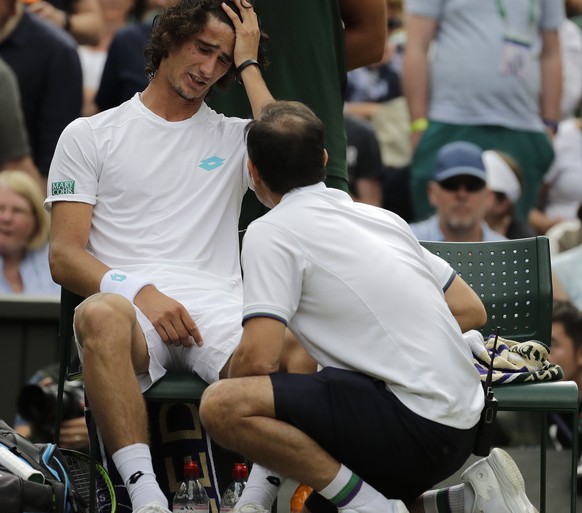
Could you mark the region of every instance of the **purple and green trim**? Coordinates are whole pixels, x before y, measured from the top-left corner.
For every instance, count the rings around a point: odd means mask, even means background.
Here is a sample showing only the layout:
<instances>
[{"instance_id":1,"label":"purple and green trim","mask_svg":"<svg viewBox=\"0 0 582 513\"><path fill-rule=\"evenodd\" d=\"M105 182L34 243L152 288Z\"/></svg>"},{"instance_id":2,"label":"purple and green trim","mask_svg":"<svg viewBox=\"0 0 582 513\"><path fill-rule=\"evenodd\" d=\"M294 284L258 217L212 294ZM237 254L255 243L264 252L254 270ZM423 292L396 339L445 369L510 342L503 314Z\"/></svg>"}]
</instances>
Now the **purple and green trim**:
<instances>
[{"instance_id":1,"label":"purple and green trim","mask_svg":"<svg viewBox=\"0 0 582 513\"><path fill-rule=\"evenodd\" d=\"M363 482L356 474L353 474L348 482L339 493L330 499L333 504L339 508L345 507L349 502L351 502L360 490Z\"/></svg>"}]
</instances>

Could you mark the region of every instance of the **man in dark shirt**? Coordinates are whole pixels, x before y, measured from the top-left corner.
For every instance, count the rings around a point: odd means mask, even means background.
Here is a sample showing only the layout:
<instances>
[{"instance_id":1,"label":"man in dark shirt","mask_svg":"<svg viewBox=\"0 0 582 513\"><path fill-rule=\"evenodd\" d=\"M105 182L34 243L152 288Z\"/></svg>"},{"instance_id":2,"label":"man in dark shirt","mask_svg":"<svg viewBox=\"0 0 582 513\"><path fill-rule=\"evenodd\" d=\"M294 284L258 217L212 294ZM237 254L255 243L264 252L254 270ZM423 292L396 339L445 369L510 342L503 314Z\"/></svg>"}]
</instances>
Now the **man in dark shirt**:
<instances>
[{"instance_id":1,"label":"man in dark shirt","mask_svg":"<svg viewBox=\"0 0 582 513\"><path fill-rule=\"evenodd\" d=\"M145 71L145 64L144 49L151 33L152 22L129 25L117 31L112 40L108 53L95 101L100 112L117 106L129 99L137 92L142 91L147 87L148 81Z\"/></svg>"},{"instance_id":2,"label":"man in dark shirt","mask_svg":"<svg viewBox=\"0 0 582 513\"><path fill-rule=\"evenodd\" d=\"M32 15L26 11L21 3L14 0L0 0L0 45L0 56L12 69L17 77L27 130L32 150L33 159L42 176L46 177L57 141L64 127L80 115L82 100L82 72L74 41L67 33L51 24Z\"/></svg>"}]
</instances>

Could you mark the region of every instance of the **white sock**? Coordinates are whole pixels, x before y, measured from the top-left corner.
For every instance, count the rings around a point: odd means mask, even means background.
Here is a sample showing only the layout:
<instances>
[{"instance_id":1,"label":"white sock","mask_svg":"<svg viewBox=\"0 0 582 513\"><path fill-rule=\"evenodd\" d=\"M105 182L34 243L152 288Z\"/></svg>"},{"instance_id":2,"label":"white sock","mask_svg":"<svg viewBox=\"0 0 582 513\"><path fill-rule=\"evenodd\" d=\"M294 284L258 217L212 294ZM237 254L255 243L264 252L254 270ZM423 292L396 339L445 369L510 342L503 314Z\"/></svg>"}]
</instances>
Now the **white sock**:
<instances>
[{"instance_id":1,"label":"white sock","mask_svg":"<svg viewBox=\"0 0 582 513\"><path fill-rule=\"evenodd\" d=\"M397 501L389 500L345 466L341 465L339 472L333 480L323 489L318 493L331 502L337 507L339 512L348 513L376 513L380 512L387 513L392 513L396 511L394 508Z\"/></svg>"},{"instance_id":2,"label":"white sock","mask_svg":"<svg viewBox=\"0 0 582 513\"><path fill-rule=\"evenodd\" d=\"M423 494L423 501L425 513L471 513L473 506L475 494L470 485L463 484L441 489L428 491Z\"/></svg>"},{"instance_id":3,"label":"white sock","mask_svg":"<svg viewBox=\"0 0 582 513\"><path fill-rule=\"evenodd\" d=\"M164 507L168 508L168 501L157 483L153 468L149 447L145 444L139 443L122 448L116 452L111 456L128 491L134 511L147 504L154 503L158 503Z\"/></svg>"},{"instance_id":4,"label":"white sock","mask_svg":"<svg viewBox=\"0 0 582 513\"><path fill-rule=\"evenodd\" d=\"M245 504L252 503L260 504L264 508L270 510L277 496L281 485L286 478L259 465L253 464L245 487L237 504L241 506Z\"/></svg>"}]
</instances>

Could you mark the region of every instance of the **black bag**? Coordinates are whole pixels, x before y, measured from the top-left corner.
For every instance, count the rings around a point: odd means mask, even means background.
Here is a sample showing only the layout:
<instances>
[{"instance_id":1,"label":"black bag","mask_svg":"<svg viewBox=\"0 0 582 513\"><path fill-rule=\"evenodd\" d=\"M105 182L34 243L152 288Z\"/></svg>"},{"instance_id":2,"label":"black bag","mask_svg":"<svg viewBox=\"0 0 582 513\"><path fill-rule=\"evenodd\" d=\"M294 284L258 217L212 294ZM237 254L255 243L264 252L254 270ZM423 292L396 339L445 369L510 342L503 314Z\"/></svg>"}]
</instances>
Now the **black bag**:
<instances>
[{"instance_id":1,"label":"black bag","mask_svg":"<svg viewBox=\"0 0 582 513\"><path fill-rule=\"evenodd\" d=\"M56 445L51 443L43 444L34 444L14 431L7 423L0 419L0 447L4 446L13 454L17 456L33 469L39 471L44 477L44 483L28 481L12 473L0 463L0 512L5 513L81 513L86 510L86 506L77 491L74 484L69 477L69 470L65 459Z\"/></svg>"}]
</instances>

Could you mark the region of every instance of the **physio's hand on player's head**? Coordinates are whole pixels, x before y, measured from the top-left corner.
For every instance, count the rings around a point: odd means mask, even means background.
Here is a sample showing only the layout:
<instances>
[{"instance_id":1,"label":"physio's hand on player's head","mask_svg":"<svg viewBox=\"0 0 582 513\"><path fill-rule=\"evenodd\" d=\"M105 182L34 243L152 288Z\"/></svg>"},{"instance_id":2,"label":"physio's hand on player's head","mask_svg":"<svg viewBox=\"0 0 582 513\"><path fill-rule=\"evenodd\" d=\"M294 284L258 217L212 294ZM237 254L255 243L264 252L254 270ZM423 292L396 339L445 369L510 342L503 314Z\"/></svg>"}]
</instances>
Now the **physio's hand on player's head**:
<instances>
[{"instance_id":1,"label":"physio's hand on player's head","mask_svg":"<svg viewBox=\"0 0 582 513\"><path fill-rule=\"evenodd\" d=\"M166 344L181 345L188 348L194 344L201 346L203 342L202 337L194 321L184 306L180 303L162 293L152 286L146 286L137 294L134 301L136 305L152 323L159 335Z\"/></svg>"},{"instance_id":2,"label":"physio's hand on player's head","mask_svg":"<svg viewBox=\"0 0 582 513\"><path fill-rule=\"evenodd\" d=\"M234 61L236 68L245 61L249 59L257 59L259 44L261 35L257 16L252 6L248 0L233 0L241 12L242 22L234 11L227 5L223 3L223 9L232 21L235 27L236 33L236 39L234 51Z\"/></svg>"}]
</instances>

